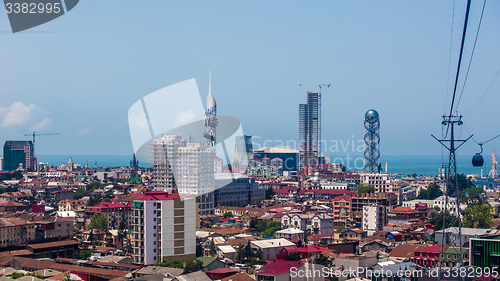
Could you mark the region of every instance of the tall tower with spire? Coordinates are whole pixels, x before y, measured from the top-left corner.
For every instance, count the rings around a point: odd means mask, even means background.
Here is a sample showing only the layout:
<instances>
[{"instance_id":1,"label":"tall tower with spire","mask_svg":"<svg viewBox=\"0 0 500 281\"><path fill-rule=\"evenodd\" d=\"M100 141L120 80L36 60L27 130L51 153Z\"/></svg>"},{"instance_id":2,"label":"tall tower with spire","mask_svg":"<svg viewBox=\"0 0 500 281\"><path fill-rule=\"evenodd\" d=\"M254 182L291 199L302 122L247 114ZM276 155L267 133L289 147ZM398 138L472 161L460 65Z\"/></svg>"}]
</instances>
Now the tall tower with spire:
<instances>
[{"instance_id":1,"label":"tall tower with spire","mask_svg":"<svg viewBox=\"0 0 500 281\"><path fill-rule=\"evenodd\" d=\"M204 143L206 147L214 147L216 143L216 130L217 122L216 115L217 107L215 99L212 95L211 90L211 70L209 73L209 85L207 101L207 107L204 113L204 131L203 133Z\"/></svg>"}]
</instances>

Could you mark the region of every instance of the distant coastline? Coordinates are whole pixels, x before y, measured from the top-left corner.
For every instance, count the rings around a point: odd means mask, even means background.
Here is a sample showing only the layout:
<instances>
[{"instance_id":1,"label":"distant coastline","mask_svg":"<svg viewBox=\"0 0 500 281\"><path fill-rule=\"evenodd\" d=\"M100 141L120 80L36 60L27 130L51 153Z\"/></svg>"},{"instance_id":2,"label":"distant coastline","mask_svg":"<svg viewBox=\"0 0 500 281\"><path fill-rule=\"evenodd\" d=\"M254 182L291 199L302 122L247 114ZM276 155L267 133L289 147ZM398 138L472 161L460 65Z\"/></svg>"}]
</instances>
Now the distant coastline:
<instances>
[{"instance_id":1,"label":"distant coastline","mask_svg":"<svg viewBox=\"0 0 500 281\"><path fill-rule=\"evenodd\" d=\"M380 160L383 172L387 161L388 165L388 173L413 174L428 176L436 176L442 164L442 159L447 162L447 156L435 155L381 155ZM107 166L112 167L125 166L129 166L132 156L130 155L37 155L38 162L42 162L57 166L63 163L67 164L70 156L74 163L78 163L84 167L88 160L89 167L93 168L97 161L97 166ZM461 174L481 174L481 168L472 167L471 161L472 155L457 155L457 172ZM483 175L487 175L491 167L491 159L488 155L484 154L485 162L483 168ZM337 163L342 159L346 162L347 155L330 155L330 162L337 158ZM144 167L152 167L151 164L139 162L139 166ZM350 159L362 158L362 155L349 155ZM355 170L352 168L347 171Z\"/></svg>"}]
</instances>

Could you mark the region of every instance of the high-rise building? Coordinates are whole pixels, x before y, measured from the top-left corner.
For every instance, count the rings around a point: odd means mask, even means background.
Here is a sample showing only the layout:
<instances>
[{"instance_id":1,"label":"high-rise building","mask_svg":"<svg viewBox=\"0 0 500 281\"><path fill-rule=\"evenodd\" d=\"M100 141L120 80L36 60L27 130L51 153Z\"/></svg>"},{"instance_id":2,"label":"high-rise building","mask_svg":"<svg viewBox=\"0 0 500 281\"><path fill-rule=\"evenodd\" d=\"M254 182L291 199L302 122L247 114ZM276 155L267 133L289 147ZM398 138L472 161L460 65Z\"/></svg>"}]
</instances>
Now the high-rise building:
<instances>
[{"instance_id":1,"label":"high-rise building","mask_svg":"<svg viewBox=\"0 0 500 281\"><path fill-rule=\"evenodd\" d=\"M299 104L299 138L300 160L300 168L304 168L306 164L313 164L318 162L319 150L319 100L319 94L315 92L307 91L307 103L303 103Z\"/></svg>"},{"instance_id":2,"label":"high-rise building","mask_svg":"<svg viewBox=\"0 0 500 281\"><path fill-rule=\"evenodd\" d=\"M283 160L280 158L276 157L271 160L271 176L276 177L284 176L283 175Z\"/></svg>"},{"instance_id":3,"label":"high-rise building","mask_svg":"<svg viewBox=\"0 0 500 281\"><path fill-rule=\"evenodd\" d=\"M206 147L214 147L216 143L216 130L217 122L216 115L217 107L215 99L211 93L211 71L209 77L209 87L207 101L207 108L204 113L204 131L203 133L204 143Z\"/></svg>"},{"instance_id":4,"label":"high-rise building","mask_svg":"<svg viewBox=\"0 0 500 281\"><path fill-rule=\"evenodd\" d=\"M179 135L166 135L161 138L153 141L154 161L154 168L153 181L155 190L160 190L170 192L175 189L181 194L187 194L199 196L199 210L201 214L210 214L214 212L213 192L215 188L214 173L214 153L213 148L207 148L204 144L196 143L188 143Z\"/></svg>"},{"instance_id":5,"label":"high-rise building","mask_svg":"<svg viewBox=\"0 0 500 281\"><path fill-rule=\"evenodd\" d=\"M155 139L153 142L153 158L154 162L153 175L153 183L155 190L160 190L170 192L177 189L174 175L176 174L174 170L178 167L174 163L178 158L178 148L187 145L180 135L166 135L159 139Z\"/></svg>"},{"instance_id":6,"label":"high-rise building","mask_svg":"<svg viewBox=\"0 0 500 281\"><path fill-rule=\"evenodd\" d=\"M364 155L365 164L364 167L364 171L368 173L379 173L379 163L380 153L379 149L380 137L380 124L379 115L377 111L372 109L367 111L365 115L364 126L365 130L364 139L365 146Z\"/></svg>"},{"instance_id":7,"label":"high-rise building","mask_svg":"<svg viewBox=\"0 0 500 281\"><path fill-rule=\"evenodd\" d=\"M223 167L223 160L221 158L217 157L215 157L214 160L214 173L222 173Z\"/></svg>"},{"instance_id":8,"label":"high-rise building","mask_svg":"<svg viewBox=\"0 0 500 281\"><path fill-rule=\"evenodd\" d=\"M133 233L132 246L133 262L137 264L146 265L151 265L162 260L162 258L166 258L170 260L186 260L193 261L196 257L196 239L195 234L198 220L197 213L196 197L192 196L182 197L175 193L170 194L162 191L152 191L146 193L145 196L137 200L133 201L132 216L132 227Z\"/></svg>"},{"instance_id":9,"label":"high-rise building","mask_svg":"<svg viewBox=\"0 0 500 281\"><path fill-rule=\"evenodd\" d=\"M34 158L34 147L32 141L6 141L4 145L3 159L3 169L10 171L18 169L20 166L24 169L35 171L36 169L36 158Z\"/></svg>"},{"instance_id":10,"label":"high-rise building","mask_svg":"<svg viewBox=\"0 0 500 281\"><path fill-rule=\"evenodd\" d=\"M239 171L235 171L241 173L245 173L246 170L249 164L249 160L253 158L253 150L252 137L249 135L239 135L241 136L236 136L235 141L235 156L237 155L239 159Z\"/></svg>"}]
</instances>

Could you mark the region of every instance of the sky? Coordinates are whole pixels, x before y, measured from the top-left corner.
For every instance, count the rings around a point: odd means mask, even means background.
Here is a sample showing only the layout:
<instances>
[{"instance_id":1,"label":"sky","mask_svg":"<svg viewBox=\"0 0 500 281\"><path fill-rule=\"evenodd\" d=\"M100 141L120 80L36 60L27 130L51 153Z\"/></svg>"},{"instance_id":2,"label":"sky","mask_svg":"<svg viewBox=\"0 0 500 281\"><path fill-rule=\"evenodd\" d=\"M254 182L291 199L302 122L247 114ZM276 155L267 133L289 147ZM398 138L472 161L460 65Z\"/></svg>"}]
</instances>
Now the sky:
<instances>
[{"instance_id":1,"label":"sky","mask_svg":"<svg viewBox=\"0 0 500 281\"><path fill-rule=\"evenodd\" d=\"M239 118L244 134L252 135L257 145L277 145L298 140L298 104L306 101L306 92L319 90L314 86L300 86L287 83L311 83L332 84L322 90L322 138L329 144L327 154L360 154L341 147L362 140L364 112L373 108L381 115L381 155L440 155L443 149L430 135L442 135L441 116L449 111L454 82L465 11L466 0L426 1L117 1L84 0L64 16L29 30L13 34L6 13L0 12L0 141L24 139L26 133L62 133L37 138L37 155L131 155L133 151L128 124L128 109L143 97L169 85L195 78L204 105L208 91L208 72L212 71L212 93L217 101L219 115ZM469 74L458 109L468 130L479 143L500 133L498 114L500 79L493 80L500 68L500 1L487 1ZM461 92L482 8L482 1L472 1L461 76L458 85L457 100ZM473 154L480 149L470 140L457 154ZM487 153L500 145L499 138L484 146ZM466 130L457 129L457 135L468 137Z\"/></svg>"}]
</instances>

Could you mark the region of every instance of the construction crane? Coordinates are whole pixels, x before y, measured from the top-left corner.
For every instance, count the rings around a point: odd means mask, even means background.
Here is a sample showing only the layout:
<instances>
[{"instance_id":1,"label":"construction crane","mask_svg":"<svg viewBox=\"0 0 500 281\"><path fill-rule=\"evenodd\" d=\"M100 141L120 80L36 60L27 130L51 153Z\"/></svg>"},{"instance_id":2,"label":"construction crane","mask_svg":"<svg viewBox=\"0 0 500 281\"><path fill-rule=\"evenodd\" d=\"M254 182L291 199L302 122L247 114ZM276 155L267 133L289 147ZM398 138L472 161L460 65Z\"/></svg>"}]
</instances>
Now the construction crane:
<instances>
[{"instance_id":1,"label":"construction crane","mask_svg":"<svg viewBox=\"0 0 500 281\"><path fill-rule=\"evenodd\" d=\"M319 120L318 129L318 157L317 162L319 168L319 159L321 152L321 104L321 93L322 87L326 87L328 88L332 85L330 84L322 84L304 83L289 83L287 84L295 85L299 85L300 88L302 85L309 86L317 86L319 87L318 110L318 116Z\"/></svg>"},{"instance_id":2,"label":"construction crane","mask_svg":"<svg viewBox=\"0 0 500 281\"><path fill-rule=\"evenodd\" d=\"M62 135L59 133L53 133L37 134L35 131L31 134L25 134L25 136L32 136L33 140L32 143L33 141L33 151L35 151L35 138L36 136L51 135Z\"/></svg>"}]
</instances>

